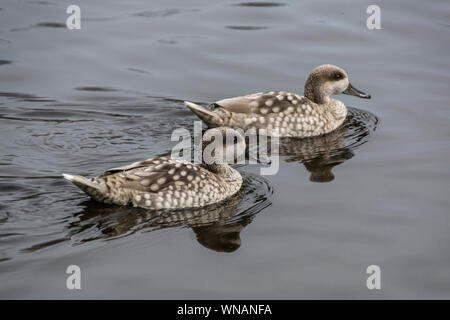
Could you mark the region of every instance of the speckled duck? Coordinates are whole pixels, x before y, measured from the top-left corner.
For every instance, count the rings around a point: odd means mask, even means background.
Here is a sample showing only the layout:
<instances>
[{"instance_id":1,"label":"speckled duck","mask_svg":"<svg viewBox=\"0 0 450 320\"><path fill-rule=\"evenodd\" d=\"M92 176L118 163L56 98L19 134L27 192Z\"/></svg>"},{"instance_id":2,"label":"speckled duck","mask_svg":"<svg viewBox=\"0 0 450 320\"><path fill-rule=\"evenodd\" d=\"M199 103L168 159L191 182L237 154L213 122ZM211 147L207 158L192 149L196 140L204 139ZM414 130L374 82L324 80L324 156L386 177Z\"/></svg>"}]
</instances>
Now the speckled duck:
<instances>
[{"instance_id":1,"label":"speckled duck","mask_svg":"<svg viewBox=\"0 0 450 320\"><path fill-rule=\"evenodd\" d=\"M196 208L219 202L228 198L238 192L242 184L242 177L239 172L229 166L226 159L235 159L245 152L245 141L241 134L235 130L221 127L207 130L203 137L202 149L204 150L219 137L223 137L222 152L211 152L209 160L197 165L183 159L164 157L153 158L133 163L129 165L108 170L99 176L90 179L77 175L63 174L64 178L72 182L94 200L108 204L125 205L153 209L169 209Z\"/></svg>"},{"instance_id":2,"label":"speckled duck","mask_svg":"<svg viewBox=\"0 0 450 320\"><path fill-rule=\"evenodd\" d=\"M344 121L347 115L347 107L340 101L329 96L342 93L370 99L370 95L364 93L356 89L350 84L347 73L342 69L334 65L326 64L317 67L313 70L306 81L303 96L283 91L262 92L221 100L214 103L208 108L189 102L185 101L185 105L206 123L210 127L224 126L246 130L252 128L266 129L269 136L276 134L281 137L311 137L328 133L339 127Z\"/></svg>"}]
</instances>

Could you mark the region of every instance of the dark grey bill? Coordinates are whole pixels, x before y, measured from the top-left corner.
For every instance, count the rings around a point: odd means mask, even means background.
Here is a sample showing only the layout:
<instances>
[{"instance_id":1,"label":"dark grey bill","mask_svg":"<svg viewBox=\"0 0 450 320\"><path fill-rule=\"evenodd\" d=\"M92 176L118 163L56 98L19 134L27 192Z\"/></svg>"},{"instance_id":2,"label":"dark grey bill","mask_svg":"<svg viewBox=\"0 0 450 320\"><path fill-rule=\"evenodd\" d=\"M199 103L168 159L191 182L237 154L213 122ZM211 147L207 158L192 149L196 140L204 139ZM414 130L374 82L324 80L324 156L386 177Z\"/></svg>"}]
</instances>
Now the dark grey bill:
<instances>
[{"instance_id":1,"label":"dark grey bill","mask_svg":"<svg viewBox=\"0 0 450 320\"><path fill-rule=\"evenodd\" d=\"M362 98L369 99L372 97L370 95L358 90L359 89L354 88L349 82L347 89L342 93L355 96Z\"/></svg>"}]
</instances>

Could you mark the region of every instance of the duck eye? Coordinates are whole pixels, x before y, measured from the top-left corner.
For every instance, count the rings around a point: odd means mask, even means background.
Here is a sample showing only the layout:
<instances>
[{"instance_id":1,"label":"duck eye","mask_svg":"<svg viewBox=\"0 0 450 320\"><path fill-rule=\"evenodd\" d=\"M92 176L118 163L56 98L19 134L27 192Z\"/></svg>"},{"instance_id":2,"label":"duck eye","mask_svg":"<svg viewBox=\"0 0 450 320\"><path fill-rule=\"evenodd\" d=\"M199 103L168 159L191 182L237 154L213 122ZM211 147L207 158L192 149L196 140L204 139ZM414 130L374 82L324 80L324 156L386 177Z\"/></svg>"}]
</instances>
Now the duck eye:
<instances>
[{"instance_id":1,"label":"duck eye","mask_svg":"<svg viewBox=\"0 0 450 320\"><path fill-rule=\"evenodd\" d=\"M342 78L342 74L340 73L336 73L335 76L336 79L341 79Z\"/></svg>"}]
</instances>

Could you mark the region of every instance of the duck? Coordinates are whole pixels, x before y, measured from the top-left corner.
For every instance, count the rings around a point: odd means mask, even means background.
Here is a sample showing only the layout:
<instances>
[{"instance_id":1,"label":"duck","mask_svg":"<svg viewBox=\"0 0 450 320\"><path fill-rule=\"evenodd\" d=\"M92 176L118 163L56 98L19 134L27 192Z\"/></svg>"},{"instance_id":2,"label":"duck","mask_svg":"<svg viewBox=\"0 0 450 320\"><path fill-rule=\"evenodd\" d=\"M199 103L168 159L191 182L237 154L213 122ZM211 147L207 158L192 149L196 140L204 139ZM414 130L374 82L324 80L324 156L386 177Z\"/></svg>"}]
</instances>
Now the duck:
<instances>
[{"instance_id":1,"label":"duck","mask_svg":"<svg viewBox=\"0 0 450 320\"><path fill-rule=\"evenodd\" d=\"M202 159L197 163L193 163L184 159L173 157L157 157L135 162L129 165L110 169L95 178L87 178L82 176L62 173L63 177L71 182L94 200L105 204L126 205L148 209L175 209L198 208L218 203L236 194L241 188L243 181L241 174L229 165L229 162L236 163L237 158L244 154L246 147L245 139L238 130L222 127L208 129L204 134L202 140Z\"/></svg>"},{"instance_id":2,"label":"duck","mask_svg":"<svg viewBox=\"0 0 450 320\"><path fill-rule=\"evenodd\" d=\"M188 101L184 101L185 106L206 123L209 128L221 126L245 130L256 129L268 136L289 137L295 137L302 138L323 135L333 131L343 124L347 115L347 108L344 103L330 96L343 93L370 100L371 96L353 87L349 80L348 74L340 67L328 63L317 67L311 72L305 83L303 96L285 91L260 92L221 100L213 103L206 107Z\"/></svg>"}]
</instances>

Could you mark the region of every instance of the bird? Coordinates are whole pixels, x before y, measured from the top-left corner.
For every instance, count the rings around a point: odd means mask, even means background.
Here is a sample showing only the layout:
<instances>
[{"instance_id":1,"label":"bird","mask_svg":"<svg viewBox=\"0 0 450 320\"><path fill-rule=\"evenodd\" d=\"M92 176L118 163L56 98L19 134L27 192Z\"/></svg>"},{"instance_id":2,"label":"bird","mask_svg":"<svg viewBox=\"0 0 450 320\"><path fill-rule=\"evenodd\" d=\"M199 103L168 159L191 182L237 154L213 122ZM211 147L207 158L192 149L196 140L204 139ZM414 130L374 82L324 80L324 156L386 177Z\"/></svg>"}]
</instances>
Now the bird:
<instances>
[{"instance_id":1,"label":"bird","mask_svg":"<svg viewBox=\"0 0 450 320\"><path fill-rule=\"evenodd\" d=\"M189 101L184 101L185 105L211 128L221 126L246 130L254 128L264 132L267 136L294 137L304 138L322 135L333 131L343 123L347 115L347 107L340 101L329 96L342 93L367 99L371 99L370 95L358 90L351 85L347 73L340 67L329 64L324 64L313 69L306 81L304 89L304 96L284 91L259 92L222 100L212 103L208 108Z\"/></svg>"},{"instance_id":2,"label":"bird","mask_svg":"<svg viewBox=\"0 0 450 320\"><path fill-rule=\"evenodd\" d=\"M208 129L204 134L202 140L202 158L200 163L193 163L184 159L171 157L158 157L136 162L129 165L110 169L95 178L87 178L82 176L62 173L63 177L73 183L93 199L106 204L127 205L149 209L173 209L198 208L213 204L218 203L232 196L240 190L243 182L241 174L230 166L229 162L235 163L238 158L245 153L246 146L245 139L238 130L222 127Z\"/></svg>"}]
</instances>

